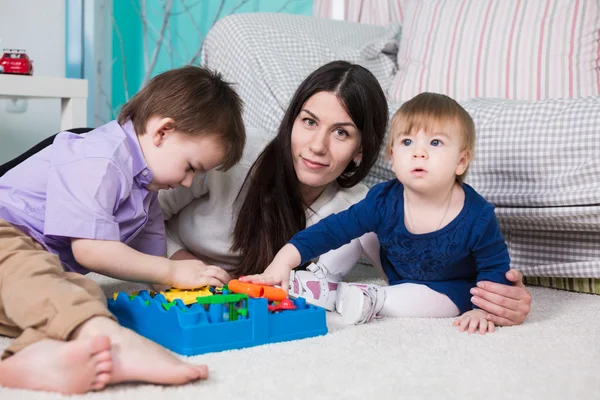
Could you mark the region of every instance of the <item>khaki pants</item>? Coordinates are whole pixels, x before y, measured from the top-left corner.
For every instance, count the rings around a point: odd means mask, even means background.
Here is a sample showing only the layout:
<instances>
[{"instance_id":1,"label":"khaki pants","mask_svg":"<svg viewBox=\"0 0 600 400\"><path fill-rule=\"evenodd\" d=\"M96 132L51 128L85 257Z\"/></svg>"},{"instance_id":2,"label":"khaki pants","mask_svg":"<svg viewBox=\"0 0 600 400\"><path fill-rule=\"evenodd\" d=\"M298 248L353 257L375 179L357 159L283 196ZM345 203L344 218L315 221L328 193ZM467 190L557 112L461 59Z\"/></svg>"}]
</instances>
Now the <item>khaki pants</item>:
<instances>
[{"instance_id":1,"label":"khaki pants","mask_svg":"<svg viewBox=\"0 0 600 400\"><path fill-rule=\"evenodd\" d=\"M0 335L17 338L4 352L2 359L10 356L33 343L46 338L66 341L74 330L82 323L94 316L104 316L115 319L107 308L104 293L96 283L82 275L71 272L65 272L58 257L44 249L42 245L14 226L0 219Z\"/></svg>"}]
</instances>

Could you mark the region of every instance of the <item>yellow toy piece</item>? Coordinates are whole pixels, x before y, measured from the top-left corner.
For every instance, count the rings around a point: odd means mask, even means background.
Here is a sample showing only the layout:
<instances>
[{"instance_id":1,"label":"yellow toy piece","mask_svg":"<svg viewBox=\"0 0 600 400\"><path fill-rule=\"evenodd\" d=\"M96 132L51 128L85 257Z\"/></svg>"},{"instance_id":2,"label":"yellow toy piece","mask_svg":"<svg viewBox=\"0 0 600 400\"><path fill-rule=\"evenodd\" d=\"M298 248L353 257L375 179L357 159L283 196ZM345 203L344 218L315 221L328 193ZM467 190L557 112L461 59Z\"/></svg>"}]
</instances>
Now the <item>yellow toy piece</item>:
<instances>
[{"instance_id":1,"label":"yellow toy piece","mask_svg":"<svg viewBox=\"0 0 600 400\"><path fill-rule=\"evenodd\" d=\"M162 294L168 302L172 302L176 299L181 299L185 305L196 303L196 298L199 297L211 296L213 294L210 290L208 285L200 288L194 289L182 289L172 288L165 291L161 291L160 294Z\"/></svg>"}]
</instances>

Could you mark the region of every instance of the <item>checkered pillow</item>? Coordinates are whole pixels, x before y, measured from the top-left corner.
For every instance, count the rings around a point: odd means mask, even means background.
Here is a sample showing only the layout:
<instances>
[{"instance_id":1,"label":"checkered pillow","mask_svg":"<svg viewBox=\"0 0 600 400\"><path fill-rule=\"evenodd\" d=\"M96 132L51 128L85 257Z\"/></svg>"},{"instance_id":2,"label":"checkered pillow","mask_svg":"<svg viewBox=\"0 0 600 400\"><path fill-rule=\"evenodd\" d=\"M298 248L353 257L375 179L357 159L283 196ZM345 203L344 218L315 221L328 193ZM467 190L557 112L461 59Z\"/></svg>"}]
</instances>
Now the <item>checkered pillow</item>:
<instances>
[{"instance_id":1,"label":"checkered pillow","mask_svg":"<svg viewBox=\"0 0 600 400\"><path fill-rule=\"evenodd\" d=\"M388 93L396 101L405 101L424 91L443 93L459 100L477 97L494 97L511 99L534 100L569 97L582 97L600 94L600 2L596 0L416 0L404 0L404 22L398 57L398 71Z\"/></svg>"},{"instance_id":2,"label":"checkered pillow","mask_svg":"<svg viewBox=\"0 0 600 400\"><path fill-rule=\"evenodd\" d=\"M496 213L508 245L513 267L520 269L525 275L543 277L565 277L600 278L600 95L585 98L532 101L515 101L499 99L475 99L461 103L474 119L477 131L475 158L471 165L466 181L496 206ZM381 156L366 181L371 185L394 177L388 160ZM390 104L390 112L394 113L400 104Z\"/></svg>"},{"instance_id":3,"label":"checkered pillow","mask_svg":"<svg viewBox=\"0 0 600 400\"><path fill-rule=\"evenodd\" d=\"M202 61L207 67L219 71L228 80L236 84L236 89L245 103L244 119L247 126L265 129L274 135L279 126L288 103L298 86L311 72L330 61L344 60L362 65L373 73L385 91L391 83L395 69L395 54L400 28L399 24L382 27L277 13L246 13L232 15L222 19L209 31L203 46Z\"/></svg>"}]
</instances>

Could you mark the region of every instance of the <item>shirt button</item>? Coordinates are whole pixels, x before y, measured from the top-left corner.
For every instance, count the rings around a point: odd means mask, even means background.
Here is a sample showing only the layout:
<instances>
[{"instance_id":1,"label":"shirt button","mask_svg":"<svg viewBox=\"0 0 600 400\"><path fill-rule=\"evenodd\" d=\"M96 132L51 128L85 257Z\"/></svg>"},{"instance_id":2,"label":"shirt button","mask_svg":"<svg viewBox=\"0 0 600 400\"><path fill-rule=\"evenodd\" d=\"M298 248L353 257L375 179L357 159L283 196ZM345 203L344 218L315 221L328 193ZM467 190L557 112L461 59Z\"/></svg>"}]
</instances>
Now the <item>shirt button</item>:
<instances>
[{"instance_id":1,"label":"shirt button","mask_svg":"<svg viewBox=\"0 0 600 400\"><path fill-rule=\"evenodd\" d=\"M147 176L149 173L150 172L146 169L145 168L142 172L143 177L144 176Z\"/></svg>"}]
</instances>

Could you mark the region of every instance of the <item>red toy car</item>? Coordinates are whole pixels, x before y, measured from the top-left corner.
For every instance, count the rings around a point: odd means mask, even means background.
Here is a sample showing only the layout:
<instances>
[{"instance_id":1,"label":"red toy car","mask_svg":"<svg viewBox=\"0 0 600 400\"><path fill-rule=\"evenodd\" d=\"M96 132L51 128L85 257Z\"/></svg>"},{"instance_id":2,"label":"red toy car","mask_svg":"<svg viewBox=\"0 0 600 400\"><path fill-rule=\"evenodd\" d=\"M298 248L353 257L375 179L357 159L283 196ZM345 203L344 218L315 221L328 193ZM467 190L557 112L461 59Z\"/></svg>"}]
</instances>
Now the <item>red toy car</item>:
<instances>
[{"instance_id":1,"label":"red toy car","mask_svg":"<svg viewBox=\"0 0 600 400\"><path fill-rule=\"evenodd\" d=\"M0 73L10 74L33 75L33 60L30 59L24 50L14 49L4 49L2 56L0 59Z\"/></svg>"}]
</instances>

